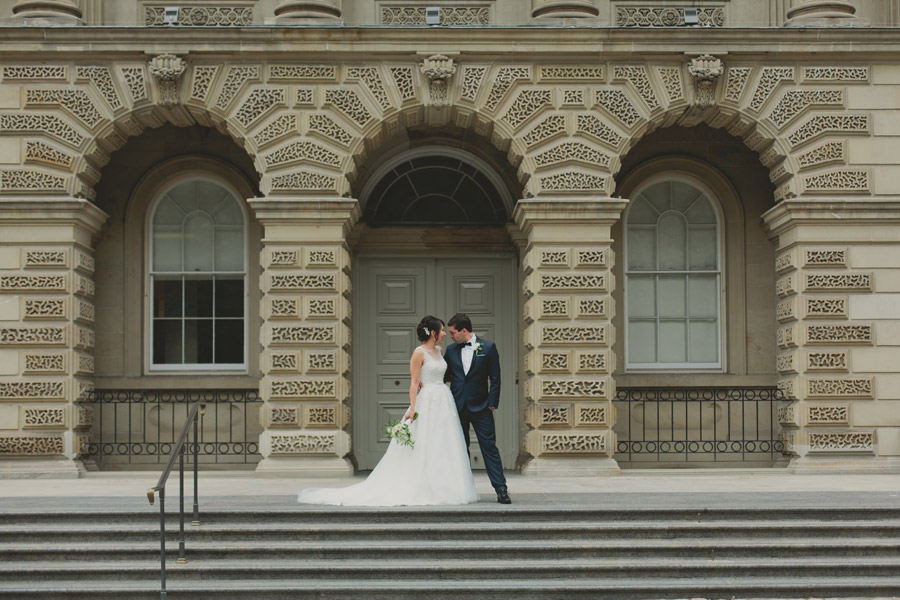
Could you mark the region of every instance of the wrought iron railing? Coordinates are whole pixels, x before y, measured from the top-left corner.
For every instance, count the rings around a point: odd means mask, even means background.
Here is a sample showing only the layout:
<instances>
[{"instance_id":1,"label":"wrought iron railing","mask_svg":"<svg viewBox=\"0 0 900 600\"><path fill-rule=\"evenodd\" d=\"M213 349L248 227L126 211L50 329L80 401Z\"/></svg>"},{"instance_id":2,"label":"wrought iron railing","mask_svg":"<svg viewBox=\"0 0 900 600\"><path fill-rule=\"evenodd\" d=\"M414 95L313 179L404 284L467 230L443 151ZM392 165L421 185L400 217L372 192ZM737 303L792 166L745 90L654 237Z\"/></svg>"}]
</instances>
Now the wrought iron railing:
<instances>
[{"instance_id":1,"label":"wrought iron railing","mask_svg":"<svg viewBox=\"0 0 900 600\"><path fill-rule=\"evenodd\" d=\"M189 448L193 457L193 515L192 526L199 526L198 465L198 452L200 444L197 443L199 434L198 421L205 414L206 404L197 400L188 406L186 420L174 445L171 453L155 487L151 488L146 493L151 506L157 494L159 498L160 520L160 553L161 571L160 600L167 600L166 544L166 520L165 501L167 480L177 457L179 462L179 550L177 563L182 564L186 563L184 525L184 473L185 455ZM193 444L188 444L191 428L193 432Z\"/></svg>"},{"instance_id":2,"label":"wrought iron railing","mask_svg":"<svg viewBox=\"0 0 900 600\"><path fill-rule=\"evenodd\" d=\"M161 464L168 460L193 403L204 402L206 408L198 423L197 460L202 464L253 464L259 461L259 435L261 431L257 407L261 401L257 390L96 390L90 395L89 404L94 408L91 440L87 453L101 464L107 463L126 464L133 466L144 464ZM187 460L193 460L194 453L190 452Z\"/></svg>"},{"instance_id":3,"label":"wrought iron railing","mask_svg":"<svg viewBox=\"0 0 900 600\"><path fill-rule=\"evenodd\" d=\"M770 459L774 461L783 450L783 442L778 439L777 407L783 399L781 391L772 387L713 388L629 387L618 389L614 403L617 411L617 460L626 463L720 462L740 463Z\"/></svg>"}]
</instances>

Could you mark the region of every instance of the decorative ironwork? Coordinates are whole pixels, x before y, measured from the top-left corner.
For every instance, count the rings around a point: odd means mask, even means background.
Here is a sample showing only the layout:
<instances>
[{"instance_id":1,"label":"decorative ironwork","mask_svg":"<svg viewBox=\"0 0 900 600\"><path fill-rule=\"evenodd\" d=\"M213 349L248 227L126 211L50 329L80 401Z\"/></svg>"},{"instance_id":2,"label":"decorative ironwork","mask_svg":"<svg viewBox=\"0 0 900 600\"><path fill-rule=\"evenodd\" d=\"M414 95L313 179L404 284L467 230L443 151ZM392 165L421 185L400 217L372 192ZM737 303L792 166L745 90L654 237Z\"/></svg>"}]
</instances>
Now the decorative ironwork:
<instances>
[{"instance_id":1,"label":"decorative ironwork","mask_svg":"<svg viewBox=\"0 0 900 600\"><path fill-rule=\"evenodd\" d=\"M199 436L188 445L187 450L189 461L196 447L200 464L254 464L260 460L258 439L262 429L258 421L258 407L261 400L257 390L94 390L87 401L95 406L92 439L88 454L97 460L131 464L163 464L172 452L178 435L185 423L192 404L199 401L207 405L199 421Z\"/></svg>"},{"instance_id":2,"label":"decorative ironwork","mask_svg":"<svg viewBox=\"0 0 900 600\"><path fill-rule=\"evenodd\" d=\"M673 462L679 459L689 462L749 462L767 459L775 460L784 449L783 441L777 439L778 427L776 416L778 404L784 400L782 392L776 388L618 388L614 402L617 410L617 461L634 463Z\"/></svg>"}]
</instances>

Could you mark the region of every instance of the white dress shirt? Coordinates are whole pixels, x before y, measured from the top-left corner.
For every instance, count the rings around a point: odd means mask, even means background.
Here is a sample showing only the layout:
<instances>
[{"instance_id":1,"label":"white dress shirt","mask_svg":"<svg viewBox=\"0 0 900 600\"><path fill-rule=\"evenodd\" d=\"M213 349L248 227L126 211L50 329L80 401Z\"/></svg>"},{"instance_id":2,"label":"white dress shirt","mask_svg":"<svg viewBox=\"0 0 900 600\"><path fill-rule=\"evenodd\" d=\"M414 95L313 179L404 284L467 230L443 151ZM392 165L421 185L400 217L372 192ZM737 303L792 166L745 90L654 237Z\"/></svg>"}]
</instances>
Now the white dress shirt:
<instances>
[{"instance_id":1,"label":"white dress shirt","mask_svg":"<svg viewBox=\"0 0 900 600\"><path fill-rule=\"evenodd\" d=\"M467 375L471 367L474 354L474 347L477 342L477 337L473 334L469 341L470 345L464 345L461 350L461 359L465 374Z\"/></svg>"}]
</instances>

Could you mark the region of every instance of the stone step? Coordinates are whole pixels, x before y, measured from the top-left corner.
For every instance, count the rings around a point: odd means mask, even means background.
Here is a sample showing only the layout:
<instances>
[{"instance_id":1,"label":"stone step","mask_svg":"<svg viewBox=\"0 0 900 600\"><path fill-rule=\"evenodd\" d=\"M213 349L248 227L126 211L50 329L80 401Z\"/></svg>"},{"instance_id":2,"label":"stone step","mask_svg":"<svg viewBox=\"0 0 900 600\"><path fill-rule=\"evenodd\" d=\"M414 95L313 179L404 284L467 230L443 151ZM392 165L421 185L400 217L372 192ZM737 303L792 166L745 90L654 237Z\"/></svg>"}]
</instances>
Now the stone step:
<instances>
[{"instance_id":1,"label":"stone step","mask_svg":"<svg viewBox=\"0 0 900 600\"><path fill-rule=\"evenodd\" d=\"M744 577L801 578L812 579L829 576L838 570L846 577L895 578L900 585L900 557L874 560L867 557L852 559L709 559L655 559L638 562L628 559L558 560L541 563L525 560L496 559L492 561L446 559L436 563L391 559L379 559L310 563L283 560L195 561L180 565L170 565L167 570L169 581L288 580L308 580L331 581L360 580L379 581L412 578L419 580L467 580L474 574L494 580L570 580L590 578L608 580L702 579L725 580ZM84 565L16 564L14 569L0 570L0 583L9 584L36 581L152 581L159 576L159 566L151 561L137 563L103 562Z\"/></svg>"},{"instance_id":2,"label":"stone step","mask_svg":"<svg viewBox=\"0 0 900 600\"><path fill-rule=\"evenodd\" d=\"M312 508L301 505L291 510L207 510L201 501L200 520L234 524L254 524L267 521L317 524L358 522L377 524L401 524L421 522L433 524L450 523L567 522L571 521L613 523L626 522L683 522L760 521L777 523L797 521L816 522L871 521L900 521L900 508L873 507L869 508L820 507L810 508L690 508L658 509L654 508L608 509L601 507L578 507L542 508L507 506L483 502L462 507L406 507L366 508L348 507ZM99 511L54 511L30 510L0 511L0 525L36 525L74 522L88 524L128 523L153 524L159 521L158 508L147 505L145 510ZM170 498L167 507L167 520L178 519L177 503ZM192 511L190 498L186 502L186 520L190 520Z\"/></svg>"},{"instance_id":3,"label":"stone step","mask_svg":"<svg viewBox=\"0 0 900 600\"><path fill-rule=\"evenodd\" d=\"M548 560L582 558L691 558L731 560L772 556L783 558L835 558L865 556L875 559L900 557L900 541L880 538L856 538L852 540L829 538L739 540L716 538L693 538L689 540L605 540L598 543L545 539L518 542L511 544L487 539L462 542L372 543L348 541L339 544L302 541L281 542L251 541L232 541L227 544L198 542L188 537L186 541L186 553L191 561L205 561L238 557L249 560L271 557L272 553L281 558L305 561L318 560L354 560L383 555L395 558L443 560L460 556L481 557L486 561L499 555L509 559ZM45 561L55 564L102 561L157 560L159 556L159 541L146 536L144 540L132 543L110 542L45 542L29 544L0 543L0 558L6 565L36 563ZM177 556L178 540L167 541L167 555L172 559Z\"/></svg>"},{"instance_id":4,"label":"stone step","mask_svg":"<svg viewBox=\"0 0 900 600\"><path fill-rule=\"evenodd\" d=\"M172 599L219 600L234 598L261 600L320 600L324 598L339 598L343 600L396 600L400 598L427 598L431 600L458 600L463 597L490 600L556 600L560 598L584 600L630 600L702 598L774 598L789 600L814 597L845 598L900 597L900 577L846 577L826 576L811 581L797 577L777 578L739 577L727 579L693 580L670 578L642 581L595 579L567 581L526 578L513 581L500 581L482 577L463 580L428 580L405 578L387 581L353 580L324 582L316 580L242 581L192 581L170 582L167 588ZM78 582L32 582L27 585L5 585L0 588L0 598L62 600L94 598L140 600L159 599L159 580L154 581Z\"/></svg>"},{"instance_id":5,"label":"stone step","mask_svg":"<svg viewBox=\"0 0 900 600\"><path fill-rule=\"evenodd\" d=\"M412 541L490 539L511 541L528 540L538 536L560 540L678 539L715 537L734 539L802 539L810 537L871 538L900 539L900 521L885 521L805 522L775 523L755 521L743 522L660 523L644 522L603 524L591 522L491 523L418 523L378 524L361 523L339 524L302 524L266 521L261 524L221 524L211 519L196 526L185 523L186 536L195 541L230 543L241 540L257 539L275 542L300 539L338 542L344 540ZM87 539L102 541L146 540L150 536L158 536L158 524L129 524L85 525L70 523L66 525L0 525L0 538L8 543L53 541L66 542ZM175 538L179 529L177 522L167 522L167 534Z\"/></svg>"}]
</instances>

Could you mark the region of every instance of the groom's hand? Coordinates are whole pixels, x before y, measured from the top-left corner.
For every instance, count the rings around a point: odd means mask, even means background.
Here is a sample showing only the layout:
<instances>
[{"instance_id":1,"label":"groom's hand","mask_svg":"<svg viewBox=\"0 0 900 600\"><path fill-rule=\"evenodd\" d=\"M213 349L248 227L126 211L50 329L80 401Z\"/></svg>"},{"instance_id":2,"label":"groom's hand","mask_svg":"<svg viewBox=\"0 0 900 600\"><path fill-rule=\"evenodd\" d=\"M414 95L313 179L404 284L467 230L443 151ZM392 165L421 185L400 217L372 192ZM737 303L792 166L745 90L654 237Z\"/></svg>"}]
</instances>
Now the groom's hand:
<instances>
[{"instance_id":1,"label":"groom's hand","mask_svg":"<svg viewBox=\"0 0 900 600\"><path fill-rule=\"evenodd\" d=\"M497 409L494 407L488 407L492 413Z\"/></svg>"}]
</instances>

